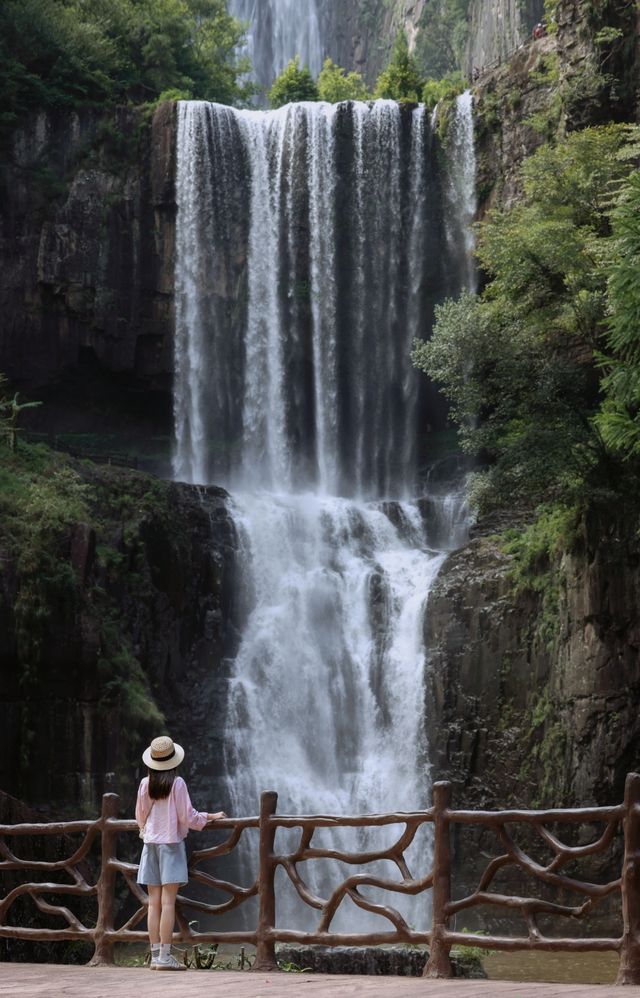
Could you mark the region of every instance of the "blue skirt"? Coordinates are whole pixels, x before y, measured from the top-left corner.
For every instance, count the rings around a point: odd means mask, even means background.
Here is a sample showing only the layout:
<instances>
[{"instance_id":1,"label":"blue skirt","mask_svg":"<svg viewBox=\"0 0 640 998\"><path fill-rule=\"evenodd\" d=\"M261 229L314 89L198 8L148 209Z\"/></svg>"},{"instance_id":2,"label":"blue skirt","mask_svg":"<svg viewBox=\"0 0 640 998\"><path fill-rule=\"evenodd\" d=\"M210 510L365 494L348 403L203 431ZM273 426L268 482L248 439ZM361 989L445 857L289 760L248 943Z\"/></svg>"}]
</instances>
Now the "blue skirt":
<instances>
[{"instance_id":1,"label":"blue skirt","mask_svg":"<svg viewBox=\"0 0 640 998\"><path fill-rule=\"evenodd\" d=\"M183 885L188 883L188 873L185 841L177 843L144 843L137 878L138 885L156 886L175 883Z\"/></svg>"}]
</instances>

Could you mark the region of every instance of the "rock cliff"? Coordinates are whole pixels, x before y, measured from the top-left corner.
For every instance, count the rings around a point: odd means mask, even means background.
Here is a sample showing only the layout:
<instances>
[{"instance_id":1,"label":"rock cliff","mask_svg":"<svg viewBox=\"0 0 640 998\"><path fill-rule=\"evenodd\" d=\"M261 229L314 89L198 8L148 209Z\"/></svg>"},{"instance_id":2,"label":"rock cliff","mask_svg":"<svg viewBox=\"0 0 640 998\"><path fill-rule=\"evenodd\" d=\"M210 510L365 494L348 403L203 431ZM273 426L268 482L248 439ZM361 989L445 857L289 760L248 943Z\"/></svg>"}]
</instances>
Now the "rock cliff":
<instances>
[{"instance_id":1,"label":"rock cliff","mask_svg":"<svg viewBox=\"0 0 640 998\"><path fill-rule=\"evenodd\" d=\"M472 0L470 7L470 18L469 37L466 56L466 73L471 78L474 67L479 70L486 69L508 59L521 45L530 39L532 26L542 17L544 10L544 0L494 0Z\"/></svg>"},{"instance_id":2,"label":"rock cliff","mask_svg":"<svg viewBox=\"0 0 640 998\"><path fill-rule=\"evenodd\" d=\"M0 305L3 317L0 335L0 369L27 391L45 389L48 429L77 428L79 410L85 430L103 430L109 421L116 428L139 423L142 432L168 432L172 367L173 217L173 138L174 104L165 104L149 122L141 110L118 109L107 113L88 109L72 113L42 113L27 120L13 134L0 192ZM141 391L147 393L144 407L138 403Z\"/></svg>"},{"instance_id":3,"label":"rock cliff","mask_svg":"<svg viewBox=\"0 0 640 998\"><path fill-rule=\"evenodd\" d=\"M523 160L544 142L553 141L572 130L609 121L636 121L640 114L638 91L638 10L622 0L613 0L603 11L582 0L561 0L557 5L553 30L538 41L528 37L507 60L480 76L474 88L478 177L478 198L481 214L496 205L511 206L522 194L520 171Z\"/></svg>"},{"instance_id":4,"label":"rock cliff","mask_svg":"<svg viewBox=\"0 0 640 998\"><path fill-rule=\"evenodd\" d=\"M595 515L584 524L578 545L548 568L546 599L538 588L516 592L511 560L495 537L479 536L447 559L432 591L425 620L428 667L427 710L434 777L453 781L455 801L461 806L494 808L504 806L587 806L622 802L626 773L638 768L640 733L637 705L640 694L640 547L625 524ZM464 886L475 884L486 863L487 837L475 830L457 838L457 863ZM615 855L602 869L611 873L617 860Z\"/></svg>"},{"instance_id":5,"label":"rock cliff","mask_svg":"<svg viewBox=\"0 0 640 998\"><path fill-rule=\"evenodd\" d=\"M386 64L394 37L400 28L406 32L410 48L414 48L421 20L427 0L343 0L340 4L328 6L326 13L327 50L333 52L333 57L339 64L361 73L371 86Z\"/></svg>"},{"instance_id":6,"label":"rock cliff","mask_svg":"<svg viewBox=\"0 0 640 998\"><path fill-rule=\"evenodd\" d=\"M64 462L90 492L90 515L52 536L38 535L36 546L28 535L17 540L8 515L0 522L0 635L0 670L4 678L0 695L0 783L5 791L53 814L98 813L102 792L119 792L129 808L141 765L138 757L146 739L165 725L177 740L200 749L188 755L186 769L202 807L216 804L220 771L220 719L224 713L225 655L233 650L239 620L234 597L235 533L222 490L164 483L138 472Z\"/></svg>"}]
</instances>

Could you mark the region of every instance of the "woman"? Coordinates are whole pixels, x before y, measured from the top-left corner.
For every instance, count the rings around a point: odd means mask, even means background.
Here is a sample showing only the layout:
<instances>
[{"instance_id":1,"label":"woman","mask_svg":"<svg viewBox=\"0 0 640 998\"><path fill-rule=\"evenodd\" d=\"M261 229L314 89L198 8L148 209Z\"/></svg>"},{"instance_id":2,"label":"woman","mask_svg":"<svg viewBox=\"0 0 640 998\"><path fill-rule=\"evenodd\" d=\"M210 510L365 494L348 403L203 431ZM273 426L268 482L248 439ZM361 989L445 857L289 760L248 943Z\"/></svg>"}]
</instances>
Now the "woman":
<instances>
[{"instance_id":1,"label":"woman","mask_svg":"<svg viewBox=\"0 0 640 998\"><path fill-rule=\"evenodd\" d=\"M226 817L225 812L207 813L198 812L193 808L185 781L176 772L184 757L184 749L166 735L153 740L142 756L150 774L141 781L138 791L135 816L144 842L137 879L138 883L147 886L149 898L148 915L148 928L151 951L151 969L177 971L187 970L170 952L175 920L175 904L179 887L188 882L188 876L185 841L189 829L202 830L208 822Z\"/></svg>"}]
</instances>

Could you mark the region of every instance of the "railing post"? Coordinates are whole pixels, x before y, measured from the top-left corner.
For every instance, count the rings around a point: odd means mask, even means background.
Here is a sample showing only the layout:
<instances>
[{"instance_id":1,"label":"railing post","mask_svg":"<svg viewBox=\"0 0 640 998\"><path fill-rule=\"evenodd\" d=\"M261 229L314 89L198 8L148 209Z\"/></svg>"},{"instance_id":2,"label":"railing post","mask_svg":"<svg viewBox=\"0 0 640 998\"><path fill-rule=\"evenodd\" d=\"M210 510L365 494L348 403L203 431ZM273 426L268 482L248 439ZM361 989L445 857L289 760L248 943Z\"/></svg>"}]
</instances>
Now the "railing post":
<instances>
[{"instance_id":1,"label":"railing post","mask_svg":"<svg viewBox=\"0 0 640 998\"><path fill-rule=\"evenodd\" d=\"M118 832L109 826L109 819L117 818L119 806L119 797L114 793L103 794L101 818L101 870L97 885L98 916L94 935L95 951L89 966L108 966L114 964L113 943L107 936L114 928L115 904L115 888L116 872L111 862L116 857Z\"/></svg>"},{"instance_id":2,"label":"railing post","mask_svg":"<svg viewBox=\"0 0 640 998\"><path fill-rule=\"evenodd\" d=\"M621 882L623 925L623 934L620 955L620 965L616 985L640 985L640 774L628 773L625 783L624 854Z\"/></svg>"},{"instance_id":3,"label":"railing post","mask_svg":"<svg viewBox=\"0 0 640 998\"><path fill-rule=\"evenodd\" d=\"M275 954L275 943L271 937L271 932L275 927L276 912L275 889L275 867L273 862L275 835L275 828L269 823L269 818L276 813L278 796L273 790L261 794L259 836L259 913L257 935L256 957L252 969L261 972L278 970Z\"/></svg>"},{"instance_id":4,"label":"railing post","mask_svg":"<svg viewBox=\"0 0 640 998\"><path fill-rule=\"evenodd\" d=\"M451 802L451 783L442 781L435 783L433 787L434 833L432 933L429 958L423 972L423 976L433 978L451 978L452 970L449 955L451 946L442 938L448 927L447 907L450 901L451 887L451 854L448 812Z\"/></svg>"}]
</instances>

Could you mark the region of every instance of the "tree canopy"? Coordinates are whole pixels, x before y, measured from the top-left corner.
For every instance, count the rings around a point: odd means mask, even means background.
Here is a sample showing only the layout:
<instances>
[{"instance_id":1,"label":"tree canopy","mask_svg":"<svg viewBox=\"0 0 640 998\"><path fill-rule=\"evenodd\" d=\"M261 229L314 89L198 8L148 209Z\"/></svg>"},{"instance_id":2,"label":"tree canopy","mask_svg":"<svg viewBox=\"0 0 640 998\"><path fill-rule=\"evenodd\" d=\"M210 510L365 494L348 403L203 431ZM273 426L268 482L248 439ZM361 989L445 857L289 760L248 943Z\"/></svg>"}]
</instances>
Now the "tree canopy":
<instances>
[{"instance_id":1,"label":"tree canopy","mask_svg":"<svg viewBox=\"0 0 640 998\"><path fill-rule=\"evenodd\" d=\"M638 228L630 235L637 184L631 178L630 143L636 132L631 126L610 125L571 134L563 144L540 148L524 165L525 198L509 210L493 211L479 230L478 258L489 282L479 298L466 294L439 307L432 341L415 343L414 362L441 384L452 405L464 449L480 457L485 466L476 482L476 497L481 508L515 501L536 502L567 500L611 485L618 472L601 413L615 409L634 419L633 394L627 400L616 390L614 373L624 367L624 385L632 385L628 367L632 361L640 374L640 348L635 354L624 338L637 330L638 298L626 295L638 249ZM609 380L601 384L596 364L597 353L605 340L611 351ZM614 239L611 235L611 209L618 197L621 205L614 213Z\"/></svg>"},{"instance_id":2,"label":"tree canopy","mask_svg":"<svg viewBox=\"0 0 640 998\"><path fill-rule=\"evenodd\" d=\"M404 31L399 31L395 39L389 63L386 68L379 76L375 86L374 97L401 101L420 102L425 81L422 76L416 59L410 54L406 35Z\"/></svg>"},{"instance_id":3,"label":"tree canopy","mask_svg":"<svg viewBox=\"0 0 640 998\"><path fill-rule=\"evenodd\" d=\"M623 189L613 216L612 264L609 272L608 295L609 308L603 350L598 361L604 373L603 385L604 400L596 421L599 430L607 446L627 460L640 458L640 174L635 172Z\"/></svg>"},{"instance_id":4,"label":"tree canopy","mask_svg":"<svg viewBox=\"0 0 640 998\"><path fill-rule=\"evenodd\" d=\"M244 34L241 24L228 14L225 0L6 0L0 7L0 78L4 97L1 121L7 126L33 108L124 102L147 103L155 100L168 90L178 91L182 95L228 103L244 102L250 89L241 79L250 66L236 55Z\"/></svg>"},{"instance_id":5,"label":"tree canopy","mask_svg":"<svg viewBox=\"0 0 640 998\"><path fill-rule=\"evenodd\" d=\"M327 58L318 77L317 86L319 99L331 103L337 103L342 101L353 100L363 101L368 99L369 95L366 84L361 74L353 71L348 73L329 58Z\"/></svg>"},{"instance_id":6,"label":"tree canopy","mask_svg":"<svg viewBox=\"0 0 640 998\"><path fill-rule=\"evenodd\" d=\"M268 100L271 108L276 109L289 103L303 101L318 101L318 89L310 71L307 66L301 66L299 56L295 56L276 79L268 93Z\"/></svg>"}]
</instances>

